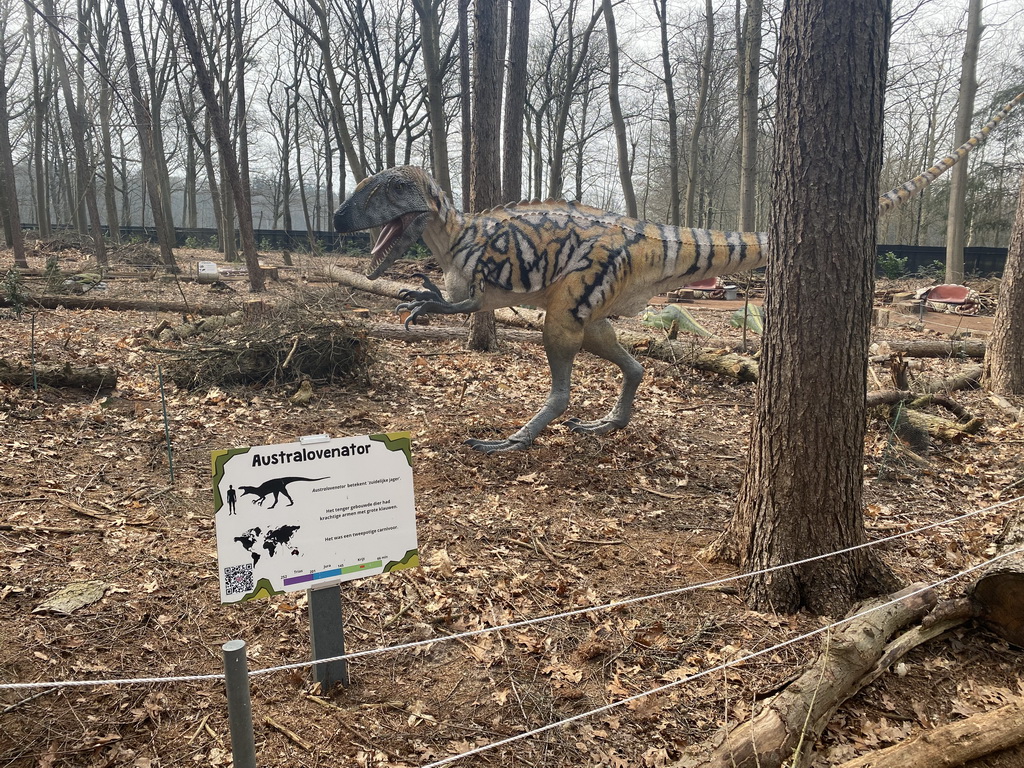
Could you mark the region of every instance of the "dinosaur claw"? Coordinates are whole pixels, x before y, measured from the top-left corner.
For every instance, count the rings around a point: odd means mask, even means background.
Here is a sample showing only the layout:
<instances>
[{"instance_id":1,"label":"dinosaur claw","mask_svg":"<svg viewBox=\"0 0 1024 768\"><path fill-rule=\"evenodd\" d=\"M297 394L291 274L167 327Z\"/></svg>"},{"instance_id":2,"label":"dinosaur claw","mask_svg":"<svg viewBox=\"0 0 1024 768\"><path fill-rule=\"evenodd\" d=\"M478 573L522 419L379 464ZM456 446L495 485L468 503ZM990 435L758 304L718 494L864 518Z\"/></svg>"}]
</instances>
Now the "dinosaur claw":
<instances>
[{"instance_id":1,"label":"dinosaur claw","mask_svg":"<svg viewBox=\"0 0 1024 768\"><path fill-rule=\"evenodd\" d=\"M530 447L530 443L514 440L510 438L501 440L491 440L469 439L463 442L464 444L477 451L488 454L502 452L507 452L525 450Z\"/></svg>"},{"instance_id":2,"label":"dinosaur claw","mask_svg":"<svg viewBox=\"0 0 1024 768\"><path fill-rule=\"evenodd\" d=\"M572 431L578 434L585 434L600 435L607 434L621 427L609 419L601 419L590 421L584 421L576 417L572 417L563 423Z\"/></svg>"}]
</instances>

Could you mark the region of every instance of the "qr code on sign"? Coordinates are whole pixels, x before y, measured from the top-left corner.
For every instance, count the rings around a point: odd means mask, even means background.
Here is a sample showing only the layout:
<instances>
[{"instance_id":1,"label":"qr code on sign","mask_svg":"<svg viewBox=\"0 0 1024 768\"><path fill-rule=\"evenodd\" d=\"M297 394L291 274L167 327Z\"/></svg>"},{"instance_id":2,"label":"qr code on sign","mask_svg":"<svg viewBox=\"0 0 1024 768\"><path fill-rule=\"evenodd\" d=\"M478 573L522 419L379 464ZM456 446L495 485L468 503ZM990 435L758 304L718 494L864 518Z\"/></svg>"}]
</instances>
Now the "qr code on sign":
<instances>
[{"instance_id":1,"label":"qr code on sign","mask_svg":"<svg viewBox=\"0 0 1024 768\"><path fill-rule=\"evenodd\" d=\"M254 570L252 564L244 564L236 566L229 566L224 569L224 575L225 593L230 595L249 592L254 589Z\"/></svg>"}]
</instances>

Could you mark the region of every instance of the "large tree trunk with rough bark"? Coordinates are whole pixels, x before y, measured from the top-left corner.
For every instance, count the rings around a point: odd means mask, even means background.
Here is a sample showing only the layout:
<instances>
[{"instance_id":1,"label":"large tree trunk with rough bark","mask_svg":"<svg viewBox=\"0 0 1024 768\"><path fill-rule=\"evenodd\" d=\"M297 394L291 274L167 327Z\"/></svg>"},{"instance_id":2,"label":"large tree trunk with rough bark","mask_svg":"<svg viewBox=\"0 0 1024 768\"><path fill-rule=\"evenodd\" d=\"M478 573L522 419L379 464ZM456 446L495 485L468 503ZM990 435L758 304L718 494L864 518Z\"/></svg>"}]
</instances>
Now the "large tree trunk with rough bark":
<instances>
[{"instance_id":1,"label":"large tree trunk with rough bark","mask_svg":"<svg viewBox=\"0 0 1024 768\"><path fill-rule=\"evenodd\" d=\"M1011 234L1007 259L1001 283L992 334L985 360L984 386L992 392L1003 395L1024 394L1024 175L1022 175L1015 220Z\"/></svg>"},{"instance_id":2,"label":"large tree trunk with rough bark","mask_svg":"<svg viewBox=\"0 0 1024 768\"><path fill-rule=\"evenodd\" d=\"M876 203L881 157L883 96L890 23L889 0L855 0L841 4L820 0L792 0L786 4L779 40L779 85L774 177L777 191L772 208L764 338L749 457L735 517L708 555L739 562L745 570L758 570L858 544L864 539L862 499L867 361L873 293ZM833 615L859 596L892 588L885 569L861 549L842 556L756 577L749 582L748 600L755 609L789 612L802 608ZM800 309L817 305L823 296L831 296L829 323Z\"/></svg>"}]
</instances>

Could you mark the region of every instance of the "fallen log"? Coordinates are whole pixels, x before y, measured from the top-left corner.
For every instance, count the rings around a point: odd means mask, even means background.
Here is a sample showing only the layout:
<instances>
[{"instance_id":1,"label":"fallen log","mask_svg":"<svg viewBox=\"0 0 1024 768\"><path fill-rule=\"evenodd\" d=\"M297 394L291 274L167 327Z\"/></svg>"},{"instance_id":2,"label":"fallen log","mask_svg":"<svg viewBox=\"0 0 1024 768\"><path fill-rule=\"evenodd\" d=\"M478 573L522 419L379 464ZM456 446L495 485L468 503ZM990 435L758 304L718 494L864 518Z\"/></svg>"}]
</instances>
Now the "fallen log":
<instances>
[{"instance_id":1,"label":"fallen log","mask_svg":"<svg viewBox=\"0 0 1024 768\"><path fill-rule=\"evenodd\" d=\"M418 286L402 283L385 278L379 278L373 281L363 275L336 264L326 266L318 270L319 274L331 280L355 289L374 294L396 299L400 299L400 292L407 290L417 290Z\"/></svg>"},{"instance_id":2,"label":"fallen log","mask_svg":"<svg viewBox=\"0 0 1024 768\"><path fill-rule=\"evenodd\" d=\"M972 339L948 340L932 339L914 341L892 340L886 341L887 353L872 356L872 361L882 361L887 359L893 354L900 354L906 357L959 358L967 357L984 358L986 345L984 341Z\"/></svg>"},{"instance_id":3,"label":"fallen log","mask_svg":"<svg viewBox=\"0 0 1024 768\"><path fill-rule=\"evenodd\" d=\"M894 595L857 606L849 615L856 617L824 640L825 647L819 658L781 692L764 702L751 719L734 727L705 761L698 764L703 768L777 768L783 765L798 767L807 765L813 756L812 747L839 706L884 671L878 667L880 660L890 665L910 649L910 643L892 645L888 640L909 625L918 621L936 604L936 594L930 589L918 592L923 585L914 585ZM883 605L893 600L897 601L864 614L873 605ZM922 640L933 636L929 633L920 633ZM686 760L683 764L692 765L692 761Z\"/></svg>"},{"instance_id":4,"label":"fallen log","mask_svg":"<svg viewBox=\"0 0 1024 768\"><path fill-rule=\"evenodd\" d=\"M228 314L238 307L221 304L207 304L187 305L183 302L113 298L88 294L84 296L32 296L26 300L26 307L38 307L46 309L59 309L90 310L103 309L115 311L165 312L179 314L208 315ZM7 297L0 295L0 307L12 306Z\"/></svg>"},{"instance_id":5,"label":"fallen log","mask_svg":"<svg viewBox=\"0 0 1024 768\"><path fill-rule=\"evenodd\" d=\"M839 768L953 768L989 754L1012 747L1024 742L1024 699L1020 698L991 712L983 713L924 732L912 739L841 764Z\"/></svg>"},{"instance_id":6,"label":"fallen log","mask_svg":"<svg viewBox=\"0 0 1024 768\"><path fill-rule=\"evenodd\" d=\"M617 333L619 341L628 349L645 356L673 363L684 363L701 370L717 374L743 382L755 382L759 375L759 367L757 361L749 356L722 350L711 350L696 346L692 341L685 341L655 338L649 335L620 330Z\"/></svg>"},{"instance_id":7,"label":"fallen log","mask_svg":"<svg viewBox=\"0 0 1024 768\"><path fill-rule=\"evenodd\" d=\"M983 370L982 366L972 366L954 376L944 379L934 381L922 387L925 392L934 393L973 389L979 388Z\"/></svg>"},{"instance_id":8,"label":"fallen log","mask_svg":"<svg viewBox=\"0 0 1024 768\"><path fill-rule=\"evenodd\" d=\"M30 386L34 384L54 388L77 388L94 391L116 388L118 374L114 369L104 366L82 366L72 367L70 363L64 364L37 365L33 368L17 363L12 363L0 358L0 382L17 386Z\"/></svg>"}]
</instances>

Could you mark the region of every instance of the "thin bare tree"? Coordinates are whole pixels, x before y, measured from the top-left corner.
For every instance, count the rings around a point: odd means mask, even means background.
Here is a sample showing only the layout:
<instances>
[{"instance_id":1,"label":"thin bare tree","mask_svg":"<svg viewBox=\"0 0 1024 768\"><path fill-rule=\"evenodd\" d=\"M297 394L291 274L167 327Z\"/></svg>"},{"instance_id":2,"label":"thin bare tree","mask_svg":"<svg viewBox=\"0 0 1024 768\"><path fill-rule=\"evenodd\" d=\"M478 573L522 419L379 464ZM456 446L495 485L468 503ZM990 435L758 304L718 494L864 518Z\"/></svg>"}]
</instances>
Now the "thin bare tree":
<instances>
[{"instance_id":1,"label":"thin bare tree","mask_svg":"<svg viewBox=\"0 0 1024 768\"><path fill-rule=\"evenodd\" d=\"M619 96L619 49L612 0L602 0L602 4L608 39L609 75L608 91L611 116L615 135L618 172L624 200L626 215L636 218L637 214L637 203L632 178L632 161L629 149L627 130Z\"/></svg>"},{"instance_id":2,"label":"thin bare tree","mask_svg":"<svg viewBox=\"0 0 1024 768\"><path fill-rule=\"evenodd\" d=\"M970 136L974 109L974 103L978 85L976 73L982 30L982 0L969 0L966 38L961 67L960 86L953 146L960 146ZM963 250L965 243L965 207L968 163L959 163L950 170L950 190L946 237L946 283L961 283L964 278Z\"/></svg>"},{"instance_id":3,"label":"thin bare tree","mask_svg":"<svg viewBox=\"0 0 1024 768\"><path fill-rule=\"evenodd\" d=\"M230 128L221 109L212 77L206 63L184 0L171 0L171 2L199 89L202 94L211 123L228 184L231 190L238 218L239 231L251 292L264 291L264 276L258 260L252 221L251 205L241 178L237 159L231 139Z\"/></svg>"}]
</instances>

